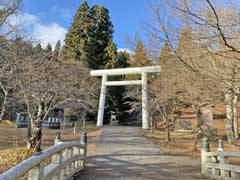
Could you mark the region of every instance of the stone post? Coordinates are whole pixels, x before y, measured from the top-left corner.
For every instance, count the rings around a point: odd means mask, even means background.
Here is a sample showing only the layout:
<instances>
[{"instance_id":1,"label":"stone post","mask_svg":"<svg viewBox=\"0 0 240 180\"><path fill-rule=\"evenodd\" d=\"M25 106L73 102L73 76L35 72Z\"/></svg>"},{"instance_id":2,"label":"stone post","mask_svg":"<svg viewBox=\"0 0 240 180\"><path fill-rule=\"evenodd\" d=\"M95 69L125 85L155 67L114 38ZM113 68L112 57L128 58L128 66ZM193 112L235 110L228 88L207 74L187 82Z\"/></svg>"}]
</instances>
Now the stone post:
<instances>
[{"instance_id":1,"label":"stone post","mask_svg":"<svg viewBox=\"0 0 240 180\"><path fill-rule=\"evenodd\" d=\"M20 113L16 113L16 125L17 129L19 126L21 114Z\"/></svg>"},{"instance_id":2,"label":"stone post","mask_svg":"<svg viewBox=\"0 0 240 180\"><path fill-rule=\"evenodd\" d=\"M73 156L79 155L80 153L80 149L77 147L73 147ZM79 169L80 164L79 166L79 161L74 161L73 166L73 168L77 169L78 167Z\"/></svg>"},{"instance_id":3,"label":"stone post","mask_svg":"<svg viewBox=\"0 0 240 180\"><path fill-rule=\"evenodd\" d=\"M83 168L85 168L85 160L87 153L87 132L82 132L81 137L80 143L85 146L83 147L85 148L81 148L80 146L80 154L83 155L84 155L84 160L79 162L83 162L80 164L82 167Z\"/></svg>"},{"instance_id":4,"label":"stone post","mask_svg":"<svg viewBox=\"0 0 240 180\"><path fill-rule=\"evenodd\" d=\"M44 171L44 164L42 163L40 164L37 166L36 166L30 170L28 171L28 175L27 180L39 180L43 177Z\"/></svg>"},{"instance_id":5,"label":"stone post","mask_svg":"<svg viewBox=\"0 0 240 180\"><path fill-rule=\"evenodd\" d=\"M209 142L207 137L204 137L202 140L201 156L201 170L202 174L203 174L207 175L207 171L206 170L205 165L207 162L207 152L210 152Z\"/></svg>"},{"instance_id":6,"label":"stone post","mask_svg":"<svg viewBox=\"0 0 240 180\"><path fill-rule=\"evenodd\" d=\"M65 155L63 152L59 152L59 153L53 155L52 158L52 162L50 163L55 164L59 164L59 166L62 162ZM53 179L55 180L56 179L64 180L66 176L66 168L62 168L64 169L61 169L59 177L55 177L54 175ZM61 133L59 132L57 132L56 135L54 142L54 145L57 145L62 143L61 138Z\"/></svg>"},{"instance_id":7,"label":"stone post","mask_svg":"<svg viewBox=\"0 0 240 180\"><path fill-rule=\"evenodd\" d=\"M72 157L73 153L73 149L72 148L68 148L67 150L66 148L64 155L65 155L64 159L65 157L67 159ZM66 166L66 174L69 175L71 173L72 169L72 165L70 164Z\"/></svg>"},{"instance_id":8,"label":"stone post","mask_svg":"<svg viewBox=\"0 0 240 180\"><path fill-rule=\"evenodd\" d=\"M53 155L51 160L51 164L56 165L60 165L62 162L62 152L58 152L60 153L57 153ZM52 180L59 180L60 178L60 176L58 175L54 176L53 175Z\"/></svg>"},{"instance_id":9,"label":"stone post","mask_svg":"<svg viewBox=\"0 0 240 180\"><path fill-rule=\"evenodd\" d=\"M56 135L54 143L54 145L60 144L58 143L61 142L61 136L60 132L57 132Z\"/></svg>"},{"instance_id":10,"label":"stone post","mask_svg":"<svg viewBox=\"0 0 240 180\"><path fill-rule=\"evenodd\" d=\"M218 159L219 163L224 164L225 162L226 164L225 159L222 153L223 151L223 143L221 139L219 139L218 142L218 150L217 148L218 154ZM225 177L226 175L226 171L225 170L221 170L220 168L220 173L221 177Z\"/></svg>"},{"instance_id":11,"label":"stone post","mask_svg":"<svg viewBox=\"0 0 240 180\"><path fill-rule=\"evenodd\" d=\"M218 146L217 151L219 152L223 152L223 143L221 139L219 139L218 142Z\"/></svg>"}]
</instances>

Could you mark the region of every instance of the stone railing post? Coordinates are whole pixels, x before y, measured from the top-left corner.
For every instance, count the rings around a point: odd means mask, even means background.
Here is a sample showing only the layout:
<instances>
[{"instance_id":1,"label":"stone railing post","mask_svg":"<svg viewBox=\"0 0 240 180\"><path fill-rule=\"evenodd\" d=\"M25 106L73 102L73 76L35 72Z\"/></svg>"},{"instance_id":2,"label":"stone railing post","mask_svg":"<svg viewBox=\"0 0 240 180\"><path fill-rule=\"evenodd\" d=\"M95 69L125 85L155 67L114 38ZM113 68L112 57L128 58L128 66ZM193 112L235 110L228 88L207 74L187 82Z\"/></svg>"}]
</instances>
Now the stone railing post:
<instances>
[{"instance_id":1,"label":"stone railing post","mask_svg":"<svg viewBox=\"0 0 240 180\"><path fill-rule=\"evenodd\" d=\"M61 136L60 132L57 132L56 135L54 142L54 145L60 144L58 143L61 142Z\"/></svg>"},{"instance_id":2,"label":"stone railing post","mask_svg":"<svg viewBox=\"0 0 240 180\"><path fill-rule=\"evenodd\" d=\"M223 152L223 143L221 139L219 139L218 142L218 146L217 150L219 153L218 158L218 162L222 164L226 163L225 162L225 159L222 153L220 152ZM220 173L221 177L225 177L225 170L221 170L220 168Z\"/></svg>"},{"instance_id":3,"label":"stone railing post","mask_svg":"<svg viewBox=\"0 0 240 180\"><path fill-rule=\"evenodd\" d=\"M63 156L63 152L59 152L52 156L52 159L51 164L61 165L60 164L62 163L64 155ZM59 176L55 176L54 175L53 180L57 179L55 180L61 179L59 180L64 180L66 176L66 169L64 168L60 171L60 175ZM56 135L54 142L54 145L58 145L58 144L62 143L61 138L61 133L59 132L57 132Z\"/></svg>"},{"instance_id":4,"label":"stone railing post","mask_svg":"<svg viewBox=\"0 0 240 180\"><path fill-rule=\"evenodd\" d=\"M73 147L73 156L81 154L80 153L80 148L76 147ZM74 169L75 168L79 168L80 164L79 165L79 161L74 161L73 164Z\"/></svg>"},{"instance_id":5,"label":"stone railing post","mask_svg":"<svg viewBox=\"0 0 240 180\"><path fill-rule=\"evenodd\" d=\"M66 149L64 154L66 159L71 158L73 154L73 149L71 148L67 148L69 149ZM72 164L70 164L66 166L66 174L69 175L71 173L72 169Z\"/></svg>"},{"instance_id":6,"label":"stone railing post","mask_svg":"<svg viewBox=\"0 0 240 180\"><path fill-rule=\"evenodd\" d=\"M44 163L42 163L37 166L28 171L28 175L27 180L39 180L43 177L44 173Z\"/></svg>"},{"instance_id":7,"label":"stone railing post","mask_svg":"<svg viewBox=\"0 0 240 180\"><path fill-rule=\"evenodd\" d=\"M217 151L219 152L223 152L223 143L221 139L218 139L218 146Z\"/></svg>"},{"instance_id":8,"label":"stone railing post","mask_svg":"<svg viewBox=\"0 0 240 180\"><path fill-rule=\"evenodd\" d=\"M85 147L83 148L80 147L80 154L83 155L84 155L84 160L81 160L80 166L82 166L82 168L85 168L85 160L87 152L87 132L82 132L81 137L80 143Z\"/></svg>"},{"instance_id":9,"label":"stone railing post","mask_svg":"<svg viewBox=\"0 0 240 180\"><path fill-rule=\"evenodd\" d=\"M206 171L205 164L206 164L208 159L207 158L207 152L210 152L209 142L207 137L204 137L202 140L201 156L201 170L202 174L207 174L207 169Z\"/></svg>"},{"instance_id":10,"label":"stone railing post","mask_svg":"<svg viewBox=\"0 0 240 180\"><path fill-rule=\"evenodd\" d=\"M62 152L58 152L60 153L56 153L56 154L52 156L51 164L56 165L60 165L62 162ZM60 175L56 175L52 177L52 180L59 180L61 176L62 175L58 176ZM61 175L61 170L60 173Z\"/></svg>"}]
</instances>

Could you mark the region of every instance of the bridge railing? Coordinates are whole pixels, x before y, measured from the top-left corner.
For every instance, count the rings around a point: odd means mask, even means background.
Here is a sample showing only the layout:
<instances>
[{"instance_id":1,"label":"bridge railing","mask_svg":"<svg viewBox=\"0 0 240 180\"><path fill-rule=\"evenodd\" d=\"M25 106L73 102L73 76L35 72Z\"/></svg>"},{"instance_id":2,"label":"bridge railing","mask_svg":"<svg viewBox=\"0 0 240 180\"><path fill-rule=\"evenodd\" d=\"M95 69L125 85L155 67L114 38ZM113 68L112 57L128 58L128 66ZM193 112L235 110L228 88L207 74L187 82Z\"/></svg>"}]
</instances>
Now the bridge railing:
<instances>
[{"instance_id":1,"label":"bridge railing","mask_svg":"<svg viewBox=\"0 0 240 180\"><path fill-rule=\"evenodd\" d=\"M240 179L240 165L229 164L228 160L226 160L230 157L231 158L240 158L240 152L229 152L223 151L223 145L221 140L220 139L218 143L218 147L217 151L211 152L210 153L209 143L207 138L203 138L203 145L201 151L201 160L202 174L203 174L208 177L215 179L231 180L236 179Z\"/></svg>"},{"instance_id":2,"label":"bridge railing","mask_svg":"<svg viewBox=\"0 0 240 180\"><path fill-rule=\"evenodd\" d=\"M66 180L71 178L85 167L85 159L87 151L87 136L84 132L81 137L81 141L77 142L60 142L59 140L55 140L55 145L27 159L0 175L0 180L19 180L22 176L27 176L27 180Z\"/></svg>"}]
</instances>

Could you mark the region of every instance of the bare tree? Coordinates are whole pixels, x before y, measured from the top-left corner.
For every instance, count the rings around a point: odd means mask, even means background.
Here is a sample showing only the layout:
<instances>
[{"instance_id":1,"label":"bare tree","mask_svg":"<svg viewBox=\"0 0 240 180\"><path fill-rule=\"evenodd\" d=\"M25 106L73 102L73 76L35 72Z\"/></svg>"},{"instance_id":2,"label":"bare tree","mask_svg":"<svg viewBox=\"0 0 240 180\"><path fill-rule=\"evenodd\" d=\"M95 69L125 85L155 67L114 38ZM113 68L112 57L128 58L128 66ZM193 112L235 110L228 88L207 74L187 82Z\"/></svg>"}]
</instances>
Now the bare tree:
<instances>
[{"instance_id":1,"label":"bare tree","mask_svg":"<svg viewBox=\"0 0 240 180\"><path fill-rule=\"evenodd\" d=\"M0 96L1 102L1 103L0 123L3 118L5 114L7 105L9 105L14 99L15 101L16 94L17 94L15 90L16 90L16 83L14 75L14 70L11 65L12 65L12 62L10 57L11 55L10 50L10 46L9 42L5 39L6 40L2 40L0 52L1 53L0 68L1 69L0 76L0 84L1 94L0 92L1 98Z\"/></svg>"},{"instance_id":2,"label":"bare tree","mask_svg":"<svg viewBox=\"0 0 240 180\"><path fill-rule=\"evenodd\" d=\"M11 44L12 57L14 60L15 64L12 64L13 69L17 69L15 75L20 93L22 98L26 104L28 117L30 117L28 133L28 138L32 148L39 152L41 150L42 122L47 116L50 111L58 107L71 107L71 103L76 102L82 105L85 104L86 111L94 107L94 94L97 89L95 87L96 81L94 82L90 79L88 70L81 64L77 62L65 62L61 63L49 60L45 51L39 51L33 48L31 44L19 39Z\"/></svg>"},{"instance_id":3,"label":"bare tree","mask_svg":"<svg viewBox=\"0 0 240 180\"><path fill-rule=\"evenodd\" d=\"M236 1L229 0L227 1L212 1L206 0L202 1L184 0L173 2L169 0L155 2L151 6L154 21L153 19L152 24L148 23L148 32L151 36L154 48L158 49L164 41L168 42L169 46L177 59L180 62L186 67L188 71L194 74L196 80L200 82L213 82L217 81L218 85L212 87L214 92L218 91L227 94L226 98L228 117L225 122L229 142L231 143L233 139L238 137L237 126L237 121L234 115L236 111L236 105L234 106L239 89L238 79L239 79L238 67L239 55L239 30L239 20L238 16L239 12L239 7ZM187 53L183 51L178 51L178 40L184 28L192 31L192 39L195 44L186 44ZM204 85L208 88L208 83ZM200 88L199 86L196 90Z\"/></svg>"},{"instance_id":4,"label":"bare tree","mask_svg":"<svg viewBox=\"0 0 240 180\"><path fill-rule=\"evenodd\" d=\"M0 3L0 35L1 33L0 40L0 71L0 96L1 108L0 119L0 123L6 111L6 107L14 98L13 92L15 85L13 76L14 72L10 65L11 63L9 58L11 55L10 56L9 42L6 38L5 36L9 35L10 33L15 31L15 28L9 24L9 17L17 13L18 10L20 5L20 0L10 0L12 1L1 0Z\"/></svg>"},{"instance_id":5,"label":"bare tree","mask_svg":"<svg viewBox=\"0 0 240 180\"><path fill-rule=\"evenodd\" d=\"M21 2L21 0L0 0L0 34L6 36L16 31L16 27L14 27L14 25L10 23L10 17L18 12Z\"/></svg>"}]
</instances>

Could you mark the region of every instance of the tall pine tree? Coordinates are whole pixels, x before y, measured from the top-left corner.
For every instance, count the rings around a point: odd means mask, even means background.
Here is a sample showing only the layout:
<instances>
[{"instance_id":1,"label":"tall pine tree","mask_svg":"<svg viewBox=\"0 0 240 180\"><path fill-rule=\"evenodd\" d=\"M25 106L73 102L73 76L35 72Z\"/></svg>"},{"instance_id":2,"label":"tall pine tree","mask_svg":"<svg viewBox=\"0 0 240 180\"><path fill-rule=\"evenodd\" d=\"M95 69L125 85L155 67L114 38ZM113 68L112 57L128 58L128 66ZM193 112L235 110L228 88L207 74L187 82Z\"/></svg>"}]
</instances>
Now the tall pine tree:
<instances>
[{"instance_id":1,"label":"tall pine tree","mask_svg":"<svg viewBox=\"0 0 240 180\"><path fill-rule=\"evenodd\" d=\"M169 45L167 41L166 40L161 50L161 52L157 63L161 65L165 62L169 60L170 60L171 56L171 51Z\"/></svg>"},{"instance_id":2,"label":"tall pine tree","mask_svg":"<svg viewBox=\"0 0 240 180\"><path fill-rule=\"evenodd\" d=\"M55 46L53 53L53 61L59 61L59 57L61 50L61 43L62 42L58 41Z\"/></svg>"},{"instance_id":3,"label":"tall pine tree","mask_svg":"<svg viewBox=\"0 0 240 180\"><path fill-rule=\"evenodd\" d=\"M41 44L39 42L34 48L37 52L41 52L43 50Z\"/></svg>"},{"instance_id":4,"label":"tall pine tree","mask_svg":"<svg viewBox=\"0 0 240 180\"><path fill-rule=\"evenodd\" d=\"M121 124L124 120L126 121L128 117L125 112L127 110L126 107L125 103L126 99L125 100L126 92L126 87L122 86L118 86L120 87L109 87L107 88L108 92L107 91L106 107L106 115L110 116L110 113L107 113L108 112L113 111L117 113L117 117ZM113 53L109 53L109 54L113 54L115 57L114 64L114 68L124 68L128 67L128 62L130 58L130 55L126 52L121 52L109 51ZM114 76L109 78L109 80L118 81L123 80L126 78L123 76ZM111 43L112 45L109 46L111 50L113 50L115 46ZM110 67L113 65L109 63Z\"/></svg>"},{"instance_id":5,"label":"tall pine tree","mask_svg":"<svg viewBox=\"0 0 240 180\"><path fill-rule=\"evenodd\" d=\"M131 66L136 67L141 67L145 66L150 65L151 62L145 50L144 46L140 40L137 44L135 52L133 56L133 58L130 63Z\"/></svg>"},{"instance_id":6,"label":"tall pine tree","mask_svg":"<svg viewBox=\"0 0 240 180\"><path fill-rule=\"evenodd\" d=\"M117 67L116 61L117 59L117 49L115 43L111 40L110 40L107 47L105 51L105 56L107 63L105 66L105 68L112 69Z\"/></svg>"},{"instance_id":7,"label":"tall pine tree","mask_svg":"<svg viewBox=\"0 0 240 180\"><path fill-rule=\"evenodd\" d=\"M53 55L52 48L51 44L47 43L49 44L47 45L44 51L46 55L48 60L52 60L53 59Z\"/></svg>"},{"instance_id":8,"label":"tall pine tree","mask_svg":"<svg viewBox=\"0 0 240 180\"><path fill-rule=\"evenodd\" d=\"M106 51L108 50L108 46L114 45L112 44L113 32L113 26L111 21L110 18L108 9L107 9L103 6L101 6L95 5L91 8L90 13L93 19L94 24L94 28L91 35L91 41L89 42L91 54L90 52L90 56L91 55L88 61L89 68L90 67L96 69L104 68L105 66L108 62L109 58Z\"/></svg>"},{"instance_id":9,"label":"tall pine tree","mask_svg":"<svg viewBox=\"0 0 240 180\"><path fill-rule=\"evenodd\" d=\"M86 61L86 56L87 58L86 51L87 41L88 41L92 28L91 17L89 13L89 8L88 4L85 0L80 6L76 14L75 14L73 22L67 34L66 33L65 44L62 53L62 58L66 60L72 59L77 60Z\"/></svg>"},{"instance_id":10,"label":"tall pine tree","mask_svg":"<svg viewBox=\"0 0 240 180\"><path fill-rule=\"evenodd\" d=\"M75 16L71 27L69 31L66 36L65 43L62 53L63 59L67 60L68 59L72 59L81 61L91 68L96 69L104 68L107 63L109 59L106 53L107 48L109 44L112 40L113 28L112 22L110 21L109 12L105 7L101 6L95 5L90 9L88 5L86 1L81 4Z\"/></svg>"},{"instance_id":11,"label":"tall pine tree","mask_svg":"<svg viewBox=\"0 0 240 180\"><path fill-rule=\"evenodd\" d=\"M190 55L191 54L193 54L198 55L194 53L197 53L198 49L193 37L192 30L188 28L183 28L180 34L178 41L178 47L177 52L179 55L180 56L185 59L186 58L187 60Z\"/></svg>"},{"instance_id":12,"label":"tall pine tree","mask_svg":"<svg viewBox=\"0 0 240 180\"><path fill-rule=\"evenodd\" d=\"M118 68L125 68L129 66L130 56L130 54L125 51L120 51L119 53L118 51L117 57L117 61L116 63Z\"/></svg>"}]
</instances>

